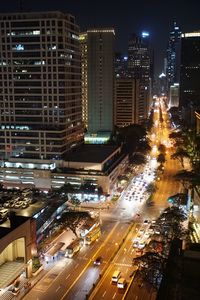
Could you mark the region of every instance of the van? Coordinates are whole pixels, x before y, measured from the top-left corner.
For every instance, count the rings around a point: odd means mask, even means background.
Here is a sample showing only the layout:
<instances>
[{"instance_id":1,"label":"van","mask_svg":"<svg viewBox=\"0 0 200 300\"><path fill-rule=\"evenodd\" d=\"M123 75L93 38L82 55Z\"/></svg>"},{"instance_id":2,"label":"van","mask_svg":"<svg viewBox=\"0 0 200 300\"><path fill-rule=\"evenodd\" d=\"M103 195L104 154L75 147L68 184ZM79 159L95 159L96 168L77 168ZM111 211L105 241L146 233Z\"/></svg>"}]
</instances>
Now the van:
<instances>
[{"instance_id":1,"label":"van","mask_svg":"<svg viewBox=\"0 0 200 300\"><path fill-rule=\"evenodd\" d=\"M119 278L119 279L117 283L117 287L120 289L124 289L126 285L126 281L125 278Z\"/></svg>"},{"instance_id":2,"label":"van","mask_svg":"<svg viewBox=\"0 0 200 300\"><path fill-rule=\"evenodd\" d=\"M118 270L116 270L113 274L112 278L112 282L118 282L118 281L120 277L121 272Z\"/></svg>"}]
</instances>

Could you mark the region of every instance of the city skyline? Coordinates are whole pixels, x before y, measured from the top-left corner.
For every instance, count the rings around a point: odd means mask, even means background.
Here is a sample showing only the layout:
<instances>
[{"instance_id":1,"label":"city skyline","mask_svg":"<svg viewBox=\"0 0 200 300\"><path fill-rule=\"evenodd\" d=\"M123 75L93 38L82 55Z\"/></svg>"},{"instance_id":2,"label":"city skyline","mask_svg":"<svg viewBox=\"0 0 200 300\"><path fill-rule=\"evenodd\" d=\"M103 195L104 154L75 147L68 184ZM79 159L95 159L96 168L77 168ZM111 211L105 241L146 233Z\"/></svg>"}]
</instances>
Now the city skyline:
<instances>
[{"instance_id":1,"label":"city skyline","mask_svg":"<svg viewBox=\"0 0 200 300\"><path fill-rule=\"evenodd\" d=\"M29 0L25 1L14 0L16 1L2 1L0 4L0 12L17 11L21 8L25 11L58 10L73 14L82 31L95 27L114 27L116 34L116 51L120 51L126 54L128 45L128 40L132 33L140 33L144 30L150 32L152 43L155 49L155 74L157 75L162 72L163 64L163 60L166 53L167 42L169 37L169 32L172 26L174 20L176 20L183 32L197 31L200 27L198 13L200 5L196 0L192 0L188 3L184 3L179 0L174 3L172 0L163 3L156 1L150 2L146 0L142 0L136 3L132 3L131 1L125 1L122 6L121 4L110 1L108 3L103 0L99 3L92 3L92 1L77 2L71 1L66 2L61 0L55 2L51 1L37 1L32 2Z\"/></svg>"}]
</instances>

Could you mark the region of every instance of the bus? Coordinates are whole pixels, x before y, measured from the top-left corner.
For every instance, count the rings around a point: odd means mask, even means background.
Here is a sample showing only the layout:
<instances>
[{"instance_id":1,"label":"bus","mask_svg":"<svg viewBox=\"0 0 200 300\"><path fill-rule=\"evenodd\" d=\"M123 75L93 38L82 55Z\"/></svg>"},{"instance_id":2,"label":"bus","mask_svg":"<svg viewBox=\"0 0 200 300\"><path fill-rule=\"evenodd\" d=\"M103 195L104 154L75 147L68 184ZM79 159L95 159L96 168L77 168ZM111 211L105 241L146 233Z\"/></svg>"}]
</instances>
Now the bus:
<instances>
[{"instance_id":1,"label":"bus","mask_svg":"<svg viewBox=\"0 0 200 300\"><path fill-rule=\"evenodd\" d=\"M65 254L65 257L71 258L81 249L82 245L82 240L80 239L76 239L76 240L71 243L71 244L67 246Z\"/></svg>"},{"instance_id":2,"label":"bus","mask_svg":"<svg viewBox=\"0 0 200 300\"><path fill-rule=\"evenodd\" d=\"M99 225L95 227L90 231L88 233L85 237L85 244L90 244L97 239L98 239L101 234L100 226Z\"/></svg>"}]
</instances>

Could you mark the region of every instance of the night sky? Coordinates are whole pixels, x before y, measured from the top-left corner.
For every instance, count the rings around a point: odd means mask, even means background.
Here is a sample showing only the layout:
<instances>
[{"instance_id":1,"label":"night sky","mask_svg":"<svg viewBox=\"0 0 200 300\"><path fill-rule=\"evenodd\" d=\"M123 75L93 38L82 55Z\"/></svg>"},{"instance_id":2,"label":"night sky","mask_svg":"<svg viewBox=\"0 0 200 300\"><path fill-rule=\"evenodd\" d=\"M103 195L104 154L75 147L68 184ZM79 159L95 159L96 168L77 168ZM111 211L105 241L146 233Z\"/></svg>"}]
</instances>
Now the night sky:
<instances>
[{"instance_id":1,"label":"night sky","mask_svg":"<svg viewBox=\"0 0 200 300\"><path fill-rule=\"evenodd\" d=\"M53 0L23 0L23 6L25 11L52 10L60 10L68 12L74 15L82 31L92 27L114 27L116 32L116 50L126 54L129 35L134 32L139 33L143 30L150 31L152 43L155 50L155 69L156 73L160 73L162 70L164 56L168 38L169 31L174 19L176 19L182 30L184 32L192 31L200 29L200 0L140 0L136 1L132 0L121 0L116 1L110 0ZM0 0L0 12L8 12L19 11L19 1L15 0Z\"/></svg>"}]
</instances>

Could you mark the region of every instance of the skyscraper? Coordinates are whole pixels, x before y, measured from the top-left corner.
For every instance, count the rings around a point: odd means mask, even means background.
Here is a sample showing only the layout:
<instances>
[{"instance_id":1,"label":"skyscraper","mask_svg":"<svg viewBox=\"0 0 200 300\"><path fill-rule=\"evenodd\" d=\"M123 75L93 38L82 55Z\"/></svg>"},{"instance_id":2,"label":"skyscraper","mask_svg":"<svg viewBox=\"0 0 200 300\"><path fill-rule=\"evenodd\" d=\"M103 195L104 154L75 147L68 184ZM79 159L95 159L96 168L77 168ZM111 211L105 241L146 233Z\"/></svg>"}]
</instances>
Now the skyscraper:
<instances>
[{"instance_id":1,"label":"skyscraper","mask_svg":"<svg viewBox=\"0 0 200 300\"><path fill-rule=\"evenodd\" d=\"M116 79L115 84L115 125L119 126L120 127L127 126L131 124L138 123L138 109L139 87L139 80L137 79L131 79L123 78L125 79L118 78L120 79Z\"/></svg>"},{"instance_id":2,"label":"skyscraper","mask_svg":"<svg viewBox=\"0 0 200 300\"><path fill-rule=\"evenodd\" d=\"M181 31L179 27L175 21L173 24L173 29L170 31L168 44L167 49L167 68L166 72L168 87L168 91L169 93L170 86L180 82L180 56L181 36Z\"/></svg>"},{"instance_id":3,"label":"skyscraper","mask_svg":"<svg viewBox=\"0 0 200 300\"><path fill-rule=\"evenodd\" d=\"M143 123L145 120L147 118L150 104L151 92L151 88L153 73L153 57L152 50L149 43L149 33L143 32L140 37L135 34L134 33L129 41L128 50L128 74L129 78L139 79L139 91L138 106L137 104L138 110L138 123Z\"/></svg>"},{"instance_id":4,"label":"skyscraper","mask_svg":"<svg viewBox=\"0 0 200 300\"><path fill-rule=\"evenodd\" d=\"M183 33L181 39L181 61L180 84L180 99L179 106L182 110L184 112L183 117L188 124L191 125L195 122L194 111L200 109L200 87L199 83L200 73L200 31L195 31L197 32Z\"/></svg>"},{"instance_id":5,"label":"skyscraper","mask_svg":"<svg viewBox=\"0 0 200 300\"><path fill-rule=\"evenodd\" d=\"M180 107L185 107L191 104L200 107L200 86L199 82L200 74L200 31L195 32L187 33L182 34L181 43L181 64L180 87Z\"/></svg>"},{"instance_id":6,"label":"skyscraper","mask_svg":"<svg viewBox=\"0 0 200 300\"><path fill-rule=\"evenodd\" d=\"M72 15L59 12L39 12L37 13L24 13L2 14L0 16L0 115L0 152L1 158L17 157L28 158L50 158L59 159L74 146L83 140L83 128L81 118L81 94L80 61L80 53L78 37L79 33L79 29Z\"/></svg>"},{"instance_id":7,"label":"skyscraper","mask_svg":"<svg viewBox=\"0 0 200 300\"><path fill-rule=\"evenodd\" d=\"M115 60L114 64L115 70L115 78L119 79L120 78L128 78L128 57L123 55L120 53L115 53Z\"/></svg>"},{"instance_id":8,"label":"skyscraper","mask_svg":"<svg viewBox=\"0 0 200 300\"><path fill-rule=\"evenodd\" d=\"M110 28L99 28L95 29L88 30L85 38L85 42L87 45L87 55L87 63L85 60L86 56L82 56L82 73L86 71L88 76L84 76L85 84L87 87L87 96L83 94L83 98L87 97L87 101L84 101L85 105L87 104L84 109L85 113L87 110L87 126L89 135L96 135L108 132L112 132L113 128L113 104L114 90L114 38L115 34L114 29ZM83 67L87 65L87 71ZM83 52L83 45L82 50Z\"/></svg>"},{"instance_id":9,"label":"skyscraper","mask_svg":"<svg viewBox=\"0 0 200 300\"><path fill-rule=\"evenodd\" d=\"M88 71L87 64L87 33L81 33L79 36L80 45L81 49L81 76L82 94L82 118L84 126L86 129L88 126L88 78L87 69Z\"/></svg>"}]
</instances>

